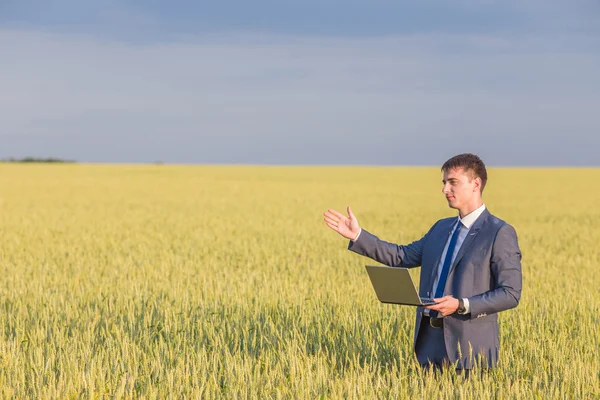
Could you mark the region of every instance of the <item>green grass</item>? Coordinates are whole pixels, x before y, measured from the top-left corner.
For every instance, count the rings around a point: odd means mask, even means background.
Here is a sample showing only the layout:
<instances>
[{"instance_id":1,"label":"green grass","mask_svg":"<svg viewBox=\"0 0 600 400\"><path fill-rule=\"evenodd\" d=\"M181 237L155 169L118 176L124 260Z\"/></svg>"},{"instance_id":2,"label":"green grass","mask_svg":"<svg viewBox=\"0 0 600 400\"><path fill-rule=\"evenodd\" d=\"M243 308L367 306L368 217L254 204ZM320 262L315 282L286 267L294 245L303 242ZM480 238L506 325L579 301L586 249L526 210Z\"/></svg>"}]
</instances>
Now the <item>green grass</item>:
<instances>
[{"instance_id":1,"label":"green grass","mask_svg":"<svg viewBox=\"0 0 600 400\"><path fill-rule=\"evenodd\" d=\"M438 168L185 167L181 166L28 165L2 164L0 168L0 307L0 398L281 398L600 398L600 229L599 169L490 169L484 199L491 212L516 226L523 255L523 292L520 307L500 314L500 368L462 383L450 374L435 378L423 374L412 352L414 309L378 303L363 266L368 260L346 250L347 242L324 225L321 212L330 207L343 211L349 203L362 226L387 241L406 243L421 237L437 219L456 214L445 205Z\"/></svg>"}]
</instances>

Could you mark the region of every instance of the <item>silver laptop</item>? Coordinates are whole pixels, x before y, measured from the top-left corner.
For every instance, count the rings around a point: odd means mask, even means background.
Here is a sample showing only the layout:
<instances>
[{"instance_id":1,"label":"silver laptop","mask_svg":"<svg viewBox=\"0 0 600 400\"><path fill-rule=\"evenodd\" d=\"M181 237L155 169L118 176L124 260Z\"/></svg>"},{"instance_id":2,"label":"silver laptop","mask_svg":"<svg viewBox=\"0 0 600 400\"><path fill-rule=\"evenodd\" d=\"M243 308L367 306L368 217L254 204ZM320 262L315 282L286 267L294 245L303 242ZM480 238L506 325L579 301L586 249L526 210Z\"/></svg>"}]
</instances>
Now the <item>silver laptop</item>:
<instances>
[{"instance_id":1,"label":"silver laptop","mask_svg":"<svg viewBox=\"0 0 600 400\"><path fill-rule=\"evenodd\" d=\"M419 296L409 272L407 268L380 266L373 266L367 265L366 268L378 298L381 302L386 303L418 306L436 304L432 298L423 298Z\"/></svg>"}]
</instances>

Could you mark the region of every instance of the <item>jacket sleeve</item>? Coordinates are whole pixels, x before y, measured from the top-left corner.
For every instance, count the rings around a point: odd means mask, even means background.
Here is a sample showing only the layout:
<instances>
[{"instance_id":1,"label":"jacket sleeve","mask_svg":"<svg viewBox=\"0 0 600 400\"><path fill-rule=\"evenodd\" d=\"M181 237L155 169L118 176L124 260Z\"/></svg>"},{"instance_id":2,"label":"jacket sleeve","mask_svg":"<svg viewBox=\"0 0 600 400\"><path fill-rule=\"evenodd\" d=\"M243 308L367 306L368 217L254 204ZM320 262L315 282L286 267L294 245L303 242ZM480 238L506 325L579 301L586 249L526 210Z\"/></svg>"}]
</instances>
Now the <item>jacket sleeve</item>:
<instances>
[{"instance_id":1,"label":"jacket sleeve","mask_svg":"<svg viewBox=\"0 0 600 400\"><path fill-rule=\"evenodd\" d=\"M382 264L393 267L395 266L409 268L421 266L422 254L425 243L430 233L433 229L433 226L428 233L421 239L406 245L399 245L380 240L379 238L363 229L357 241L349 241L348 249L361 255L366 256Z\"/></svg>"},{"instance_id":2,"label":"jacket sleeve","mask_svg":"<svg viewBox=\"0 0 600 400\"><path fill-rule=\"evenodd\" d=\"M500 228L497 234L493 245L491 259L491 271L493 275L495 286L492 290L486 292L469 298L470 312L471 318L476 318L482 314L490 314L499 312L516 307L519 303L522 286L522 278L521 263L522 255L518 245L517 235L515 229L511 226L507 224Z\"/></svg>"}]
</instances>

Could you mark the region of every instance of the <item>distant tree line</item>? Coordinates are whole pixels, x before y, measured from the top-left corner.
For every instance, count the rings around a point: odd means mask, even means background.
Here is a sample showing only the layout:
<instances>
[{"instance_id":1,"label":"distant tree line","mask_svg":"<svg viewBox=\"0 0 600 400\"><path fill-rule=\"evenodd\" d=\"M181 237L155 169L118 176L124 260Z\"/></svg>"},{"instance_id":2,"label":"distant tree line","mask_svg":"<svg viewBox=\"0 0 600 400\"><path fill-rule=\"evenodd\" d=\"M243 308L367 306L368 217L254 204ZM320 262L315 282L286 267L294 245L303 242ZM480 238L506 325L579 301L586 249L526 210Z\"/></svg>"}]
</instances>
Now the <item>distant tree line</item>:
<instances>
[{"instance_id":1,"label":"distant tree line","mask_svg":"<svg viewBox=\"0 0 600 400\"><path fill-rule=\"evenodd\" d=\"M2 162L15 163L73 163L76 161L71 160L67 160L56 158L43 158L33 157L15 158L11 157L11 158L1 160Z\"/></svg>"}]
</instances>

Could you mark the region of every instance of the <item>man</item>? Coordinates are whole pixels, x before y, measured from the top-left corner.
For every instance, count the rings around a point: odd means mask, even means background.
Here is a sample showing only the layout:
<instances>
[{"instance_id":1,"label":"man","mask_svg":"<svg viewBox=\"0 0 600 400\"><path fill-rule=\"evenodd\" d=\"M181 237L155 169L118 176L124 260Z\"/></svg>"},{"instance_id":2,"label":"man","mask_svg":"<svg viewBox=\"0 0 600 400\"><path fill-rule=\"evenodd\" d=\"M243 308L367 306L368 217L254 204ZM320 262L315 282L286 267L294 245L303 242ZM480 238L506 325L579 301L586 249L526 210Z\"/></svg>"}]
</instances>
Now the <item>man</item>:
<instances>
[{"instance_id":1,"label":"man","mask_svg":"<svg viewBox=\"0 0 600 400\"><path fill-rule=\"evenodd\" d=\"M419 292L420 297L434 297L436 305L417 307L414 340L414 349L419 363L424 367L440 367L454 363L458 370L469 370L480 363L484 367L495 367L498 359L499 343L498 313L517 306L520 298L522 281L521 270L521 256L515 228L489 213L482 200L482 193L487 181L486 167L480 158L472 154L461 154L450 159L442 166L443 178L443 192L450 208L458 209L459 216L437 221L422 239L407 245L397 245L383 241L360 227L349 206L347 217L332 209L324 213L326 224L345 238L350 239L348 249L386 265L410 268L421 266Z\"/></svg>"}]
</instances>

